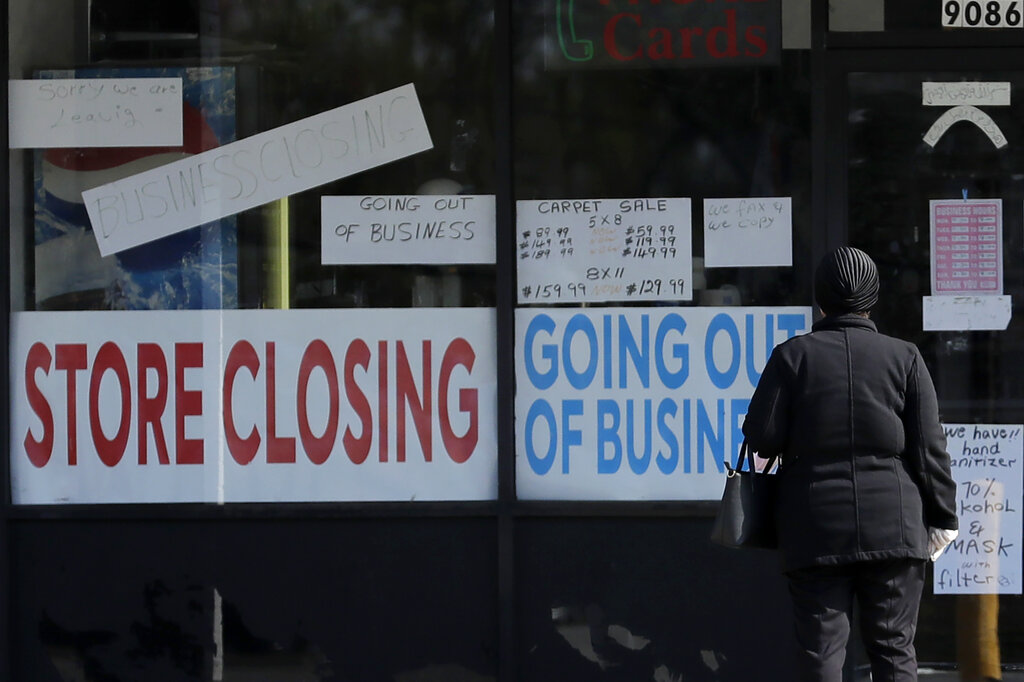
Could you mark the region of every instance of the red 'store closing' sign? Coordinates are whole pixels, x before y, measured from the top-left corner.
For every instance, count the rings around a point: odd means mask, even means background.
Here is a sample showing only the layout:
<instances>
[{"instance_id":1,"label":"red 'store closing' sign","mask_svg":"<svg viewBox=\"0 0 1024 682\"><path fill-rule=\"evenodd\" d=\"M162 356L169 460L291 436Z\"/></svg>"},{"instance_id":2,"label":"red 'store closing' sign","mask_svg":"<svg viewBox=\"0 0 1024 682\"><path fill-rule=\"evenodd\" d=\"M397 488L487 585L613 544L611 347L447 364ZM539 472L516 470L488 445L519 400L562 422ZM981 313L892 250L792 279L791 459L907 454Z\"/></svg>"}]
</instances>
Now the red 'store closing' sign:
<instances>
[{"instance_id":1,"label":"red 'store closing' sign","mask_svg":"<svg viewBox=\"0 0 1024 682\"><path fill-rule=\"evenodd\" d=\"M19 313L12 317L12 493L15 503L202 502L489 499L496 495L494 310L487 309L333 311L216 311Z\"/></svg>"}]
</instances>

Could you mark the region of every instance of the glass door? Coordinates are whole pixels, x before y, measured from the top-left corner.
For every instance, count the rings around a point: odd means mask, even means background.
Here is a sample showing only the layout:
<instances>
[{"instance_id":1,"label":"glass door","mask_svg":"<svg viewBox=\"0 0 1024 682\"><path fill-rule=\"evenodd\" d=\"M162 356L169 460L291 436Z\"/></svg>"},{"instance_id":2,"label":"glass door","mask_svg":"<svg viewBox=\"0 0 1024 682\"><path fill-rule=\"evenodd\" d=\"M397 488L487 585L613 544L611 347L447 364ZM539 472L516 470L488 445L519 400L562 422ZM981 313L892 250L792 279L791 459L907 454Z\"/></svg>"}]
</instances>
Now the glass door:
<instances>
[{"instance_id":1,"label":"glass door","mask_svg":"<svg viewBox=\"0 0 1024 682\"><path fill-rule=\"evenodd\" d=\"M848 243L868 251L879 265L882 294L873 316L882 332L917 343L935 382L957 480L961 525L960 543L930 568L917 639L920 666L934 671L936 680L1024 680L1024 611L1021 600L1020 496L1021 426L1024 419L1024 324L1015 312L1024 298L1024 62L1020 50L879 50L830 53L828 112L827 204L829 242ZM971 482L992 482L992 488L977 493ZM1007 426L1005 434L989 428Z\"/></svg>"}]
</instances>

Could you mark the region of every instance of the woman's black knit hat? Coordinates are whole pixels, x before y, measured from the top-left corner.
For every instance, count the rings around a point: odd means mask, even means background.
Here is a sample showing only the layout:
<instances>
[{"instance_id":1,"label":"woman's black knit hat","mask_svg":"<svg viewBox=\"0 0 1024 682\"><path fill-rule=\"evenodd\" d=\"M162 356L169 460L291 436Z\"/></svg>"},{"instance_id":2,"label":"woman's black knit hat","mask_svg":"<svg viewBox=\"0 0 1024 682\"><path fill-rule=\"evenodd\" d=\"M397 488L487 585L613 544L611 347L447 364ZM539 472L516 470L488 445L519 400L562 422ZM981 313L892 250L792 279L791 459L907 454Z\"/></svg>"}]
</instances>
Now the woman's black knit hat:
<instances>
[{"instance_id":1,"label":"woman's black knit hat","mask_svg":"<svg viewBox=\"0 0 1024 682\"><path fill-rule=\"evenodd\" d=\"M815 298L822 311L829 315L868 311L872 309L878 301L879 283L877 268L874 262L865 252L853 247L840 247L823 258L816 271L815 280Z\"/></svg>"}]
</instances>

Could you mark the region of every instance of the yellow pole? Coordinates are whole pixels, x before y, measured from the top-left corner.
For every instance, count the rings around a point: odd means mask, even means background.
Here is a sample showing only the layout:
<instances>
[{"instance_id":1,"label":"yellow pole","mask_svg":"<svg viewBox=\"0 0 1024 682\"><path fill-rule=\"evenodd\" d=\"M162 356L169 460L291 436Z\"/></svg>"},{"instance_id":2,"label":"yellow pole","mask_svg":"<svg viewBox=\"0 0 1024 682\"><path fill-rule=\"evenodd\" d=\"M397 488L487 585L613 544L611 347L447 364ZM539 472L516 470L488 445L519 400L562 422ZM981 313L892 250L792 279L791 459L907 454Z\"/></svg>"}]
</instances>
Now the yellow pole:
<instances>
[{"instance_id":1,"label":"yellow pole","mask_svg":"<svg viewBox=\"0 0 1024 682\"><path fill-rule=\"evenodd\" d=\"M265 307L275 309L286 309L290 307L290 272L289 247L290 226L289 219L289 198L285 197L273 203L270 209L270 231L267 241L268 252L266 265L267 289Z\"/></svg>"},{"instance_id":2,"label":"yellow pole","mask_svg":"<svg viewBox=\"0 0 1024 682\"><path fill-rule=\"evenodd\" d=\"M958 595L956 603L956 631L957 653L961 679L965 682L986 682L1002 679L998 635L998 613L999 607L997 594L979 594L977 595Z\"/></svg>"}]
</instances>

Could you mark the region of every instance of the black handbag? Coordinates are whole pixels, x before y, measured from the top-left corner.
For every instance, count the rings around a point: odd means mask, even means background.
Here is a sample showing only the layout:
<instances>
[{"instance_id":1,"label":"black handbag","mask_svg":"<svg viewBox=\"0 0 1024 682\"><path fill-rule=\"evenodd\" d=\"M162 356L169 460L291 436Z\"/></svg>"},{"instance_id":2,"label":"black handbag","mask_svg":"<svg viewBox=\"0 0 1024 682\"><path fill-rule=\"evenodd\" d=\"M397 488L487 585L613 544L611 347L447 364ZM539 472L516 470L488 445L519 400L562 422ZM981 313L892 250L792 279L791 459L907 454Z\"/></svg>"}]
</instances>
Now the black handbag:
<instances>
[{"instance_id":1,"label":"black handbag","mask_svg":"<svg viewBox=\"0 0 1024 682\"><path fill-rule=\"evenodd\" d=\"M735 469L727 463L728 472L721 503L712 529L711 540L717 544L733 548L756 548L777 549L777 537L774 514L779 479L778 475L769 473L775 464L776 456L769 459L762 472L755 471L753 454L744 440L741 446L739 458ZM744 471L744 459L748 464Z\"/></svg>"}]
</instances>

